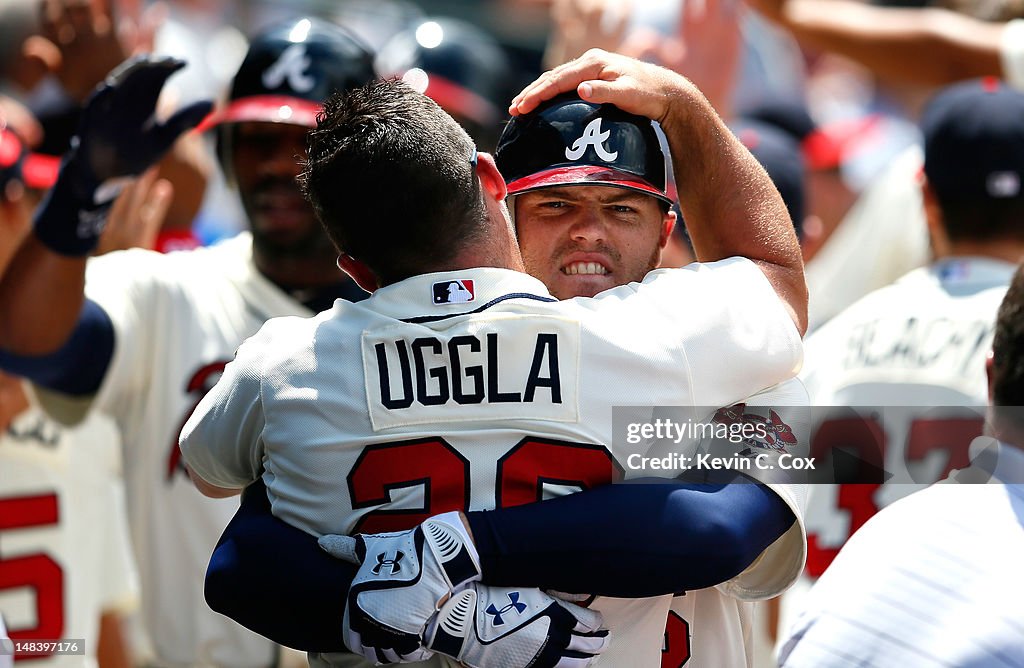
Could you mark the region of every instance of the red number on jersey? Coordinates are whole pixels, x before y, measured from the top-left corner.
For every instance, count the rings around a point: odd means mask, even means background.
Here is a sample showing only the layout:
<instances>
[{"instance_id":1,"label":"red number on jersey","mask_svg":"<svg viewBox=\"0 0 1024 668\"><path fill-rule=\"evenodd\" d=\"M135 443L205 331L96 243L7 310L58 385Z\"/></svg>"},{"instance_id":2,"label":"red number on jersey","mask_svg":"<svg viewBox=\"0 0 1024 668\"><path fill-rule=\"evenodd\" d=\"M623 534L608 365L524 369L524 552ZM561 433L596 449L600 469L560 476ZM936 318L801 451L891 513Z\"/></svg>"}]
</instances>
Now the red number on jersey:
<instances>
[{"instance_id":1,"label":"red number on jersey","mask_svg":"<svg viewBox=\"0 0 1024 668\"><path fill-rule=\"evenodd\" d=\"M33 590L36 598L36 627L8 629L11 639L26 640L59 639L64 631L64 576L59 564L45 554L34 554L6 559L0 557L0 590L27 588ZM57 496L53 494L0 499L0 531L32 528L57 524L59 517ZM51 656L51 652L28 656L18 655L22 659L37 659Z\"/></svg>"},{"instance_id":2,"label":"red number on jersey","mask_svg":"<svg viewBox=\"0 0 1024 668\"><path fill-rule=\"evenodd\" d=\"M967 417L963 418L916 419L912 422L907 442L906 459L908 463L923 460L929 452L940 449L947 453L947 462L937 479L945 479L953 469L962 469L969 465L969 446L974 438L981 435L984 422L981 417ZM922 480L923 483L936 482L933 480Z\"/></svg>"},{"instance_id":3,"label":"red number on jersey","mask_svg":"<svg viewBox=\"0 0 1024 668\"><path fill-rule=\"evenodd\" d=\"M354 510L383 505L391 500L391 490L419 486L423 491L424 507L412 510L376 509L366 514L355 526L354 532L370 533L410 529L434 514L456 510L468 510L470 503L470 464L461 454L441 438L372 445L365 448L348 476L349 493ZM564 484L589 489L621 479L623 473L607 449L601 446L524 438L497 461L496 507L507 507L541 500L544 483Z\"/></svg>"},{"instance_id":4,"label":"red number on jersey","mask_svg":"<svg viewBox=\"0 0 1024 668\"><path fill-rule=\"evenodd\" d=\"M690 628L688 622L675 612L670 610L667 617L665 631L664 644L661 664L662 668L680 668L686 664L690 657Z\"/></svg>"},{"instance_id":5,"label":"red number on jersey","mask_svg":"<svg viewBox=\"0 0 1024 668\"><path fill-rule=\"evenodd\" d=\"M186 387L186 392L195 396L195 401L185 414L178 429L174 434L165 466L165 478L168 483L172 482L177 473L185 475L185 468L181 461L181 454L178 443L180 432L198 405L209 391L213 388L229 361L217 361L203 366L190 377Z\"/></svg>"},{"instance_id":6,"label":"red number on jersey","mask_svg":"<svg viewBox=\"0 0 1024 668\"><path fill-rule=\"evenodd\" d=\"M927 484L946 477L953 469L963 468L969 465L969 446L972 440L982 432L983 421L980 417L940 418L921 417L910 422L905 445L905 458L908 463L923 461L931 451L940 450L947 454L946 463L936 479L916 481ZM858 451L858 458L883 469L883 462L876 460L875 453L880 451L884 457L886 436L875 417L832 420L823 422L812 443L812 453L822 461L827 457L830 449L836 447L853 447ZM839 486L837 508L848 513L849 525L846 540L880 509L874 500L880 484L844 484ZM808 532L807 574L813 577L820 576L839 552L842 544L832 547L820 547L817 534Z\"/></svg>"},{"instance_id":7,"label":"red number on jersey","mask_svg":"<svg viewBox=\"0 0 1024 668\"><path fill-rule=\"evenodd\" d=\"M884 468L886 439L882 426L874 416L857 416L827 420L822 423L812 439L811 454L819 461L829 461L834 449L853 450L857 453L845 460L851 464L864 462L880 470ZM881 484L839 484L837 508L847 516L849 528L847 538L878 511L873 498ZM806 570L811 577L819 577L833 560L842 546L828 547L819 545L818 534L809 531ZM855 471L843 472L856 476Z\"/></svg>"},{"instance_id":8,"label":"red number on jersey","mask_svg":"<svg viewBox=\"0 0 1024 668\"><path fill-rule=\"evenodd\" d=\"M360 509L385 504L391 500L391 491L398 488L421 487L423 491L424 507L417 510L405 510L381 509L372 511L361 518L353 532L372 533L404 530L414 527L433 515L449 511L466 509L469 504L469 462L442 438L373 445L364 448L348 477L348 486L353 508Z\"/></svg>"},{"instance_id":9,"label":"red number on jersey","mask_svg":"<svg viewBox=\"0 0 1024 668\"><path fill-rule=\"evenodd\" d=\"M497 466L496 508L510 507L543 500L543 487L545 483L572 486L589 489L621 480L623 473L607 449L602 446L570 443L550 440L542 441L526 437L499 459Z\"/></svg>"}]
</instances>

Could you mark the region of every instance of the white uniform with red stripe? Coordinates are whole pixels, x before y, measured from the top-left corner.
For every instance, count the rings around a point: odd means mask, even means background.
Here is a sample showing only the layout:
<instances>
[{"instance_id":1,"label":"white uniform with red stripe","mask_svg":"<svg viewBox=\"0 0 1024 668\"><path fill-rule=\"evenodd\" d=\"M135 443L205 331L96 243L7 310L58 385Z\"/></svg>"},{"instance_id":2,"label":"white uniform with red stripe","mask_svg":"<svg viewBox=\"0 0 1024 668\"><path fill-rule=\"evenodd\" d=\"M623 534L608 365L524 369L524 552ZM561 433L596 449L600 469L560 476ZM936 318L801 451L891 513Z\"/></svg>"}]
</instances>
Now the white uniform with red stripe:
<instances>
[{"instance_id":1,"label":"white uniform with red stripe","mask_svg":"<svg viewBox=\"0 0 1024 668\"><path fill-rule=\"evenodd\" d=\"M251 262L251 237L246 233L212 247L164 255L139 249L113 253L89 261L85 293L109 313L116 332L115 354L94 405L113 416L122 432L130 525L142 583L142 619L156 655L143 660L163 665L271 666L275 661L274 645L208 608L203 595L204 574L216 541L237 508L237 499L215 500L199 495L183 471L177 449L178 432L200 397L211 387L240 344L273 315L311 315L310 311L265 279ZM49 410L58 414L73 408L52 394L40 393Z\"/></svg>"},{"instance_id":2,"label":"white uniform with red stripe","mask_svg":"<svg viewBox=\"0 0 1024 668\"><path fill-rule=\"evenodd\" d=\"M752 566L732 580L714 587L687 592L673 598L665 630L661 668L717 668L723 666L734 668L754 668L754 629L755 601L777 596L788 588L803 570L806 554L806 533L803 516L806 499L806 486L771 482L768 486L785 499L796 517L796 522L786 533L767 548ZM806 455L810 424L806 390L798 379L793 379L748 398L744 403L745 415L769 417L774 410L790 428L793 438L778 443L788 454Z\"/></svg>"},{"instance_id":3,"label":"white uniform with red stripe","mask_svg":"<svg viewBox=\"0 0 1024 668\"><path fill-rule=\"evenodd\" d=\"M120 473L117 430L110 419L96 414L75 429L62 428L33 408L20 414L0 439L0 612L13 639L77 639L84 642L85 655L51 655L24 661L24 665L43 667L95 667L100 617L105 612L127 612L137 604L138 584L130 549Z\"/></svg>"},{"instance_id":4,"label":"white uniform with red stripe","mask_svg":"<svg viewBox=\"0 0 1024 668\"><path fill-rule=\"evenodd\" d=\"M809 337L806 346L806 363L801 376L807 386L813 406L867 406L884 408L859 412L858 424L864 434L874 433L884 438L884 452L878 464L893 476L886 484L815 485L811 488L806 517L809 540L807 569L802 581L784 598L782 628L784 632L799 607L799 596L827 567L851 534L883 507L968 464L967 446L980 433L988 394L984 362L990 348L997 311L1016 266L984 258L951 258L912 272L892 285L866 296ZM822 457L834 444L831 432L844 434L843 445L852 445L849 428L830 432L836 421L825 421L812 429L812 453ZM877 438L865 439L861 458L867 460L877 451ZM968 407L959 410L943 407Z\"/></svg>"},{"instance_id":5,"label":"white uniform with red stripe","mask_svg":"<svg viewBox=\"0 0 1024 668\"><path fill-rule=\"evenodd\" d=\"M423 275L383 288L358 305L342 302L314 319L274 319L243 347L217 387L202 401L182 433L182 453L195 473L216 486L241 487L263 474L275 515L312 534L369 532L411 527L432 514L455 509L482 509L526 503L610 482L630 469L629 454L646 452L647 443L632 446L614 436L613 406L634 406L630 416L652 418L654 405L724 406L791 377L800 363L801 342L792 321L760 270L748 260L736 258L717 263L651 272L644 281L610 290L596 298L554 302L541 282L524 274L494 268ZM600 661L605 666L658 666L670 596L636 600L598 598L592 606L604 613L613 642Z\"/></svg>"}]
</instances>

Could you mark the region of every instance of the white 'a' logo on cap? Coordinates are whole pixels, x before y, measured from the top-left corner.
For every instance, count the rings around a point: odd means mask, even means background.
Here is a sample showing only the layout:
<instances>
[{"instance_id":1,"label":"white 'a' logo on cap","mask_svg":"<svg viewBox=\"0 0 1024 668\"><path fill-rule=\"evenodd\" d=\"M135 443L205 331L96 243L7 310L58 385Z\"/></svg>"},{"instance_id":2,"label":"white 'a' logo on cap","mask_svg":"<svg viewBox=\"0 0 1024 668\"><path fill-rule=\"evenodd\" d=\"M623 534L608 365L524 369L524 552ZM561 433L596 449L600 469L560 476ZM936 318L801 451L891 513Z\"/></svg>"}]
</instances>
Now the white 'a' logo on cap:
<instances>
[{"instance_id":1,"label":"white 'a' logo on cap","mask_svg":"<svg viewBox=\"0 0 1024 668\"><path fill-rule=\"evenodd\" d=\"M601 118L599 117L590 122L586 127L581 137L575 140L571 147L566 148L565 155L570 160L578 160L585 152L588 146L593 146L598 156L606 162L612 162L618 157L618 151L613 152L602 145L610 136L610 131L601 132Z\"/></svg>"},{"instance_id":2,"label":"white 'a' logo on cap","mask_svg":"<svg viewBox=\"0 0 1024 668\"><path fill-rule=\"evenodd\" d=\"M305 45L301 43L294 43L283 51L275 63L264 72L262 78L263 85L269 89L277 88L286 80L293 91L300 93L307 93L312 90L316 82L307 72L312 60L307 56Z\"/></svg>"}]
</instances>

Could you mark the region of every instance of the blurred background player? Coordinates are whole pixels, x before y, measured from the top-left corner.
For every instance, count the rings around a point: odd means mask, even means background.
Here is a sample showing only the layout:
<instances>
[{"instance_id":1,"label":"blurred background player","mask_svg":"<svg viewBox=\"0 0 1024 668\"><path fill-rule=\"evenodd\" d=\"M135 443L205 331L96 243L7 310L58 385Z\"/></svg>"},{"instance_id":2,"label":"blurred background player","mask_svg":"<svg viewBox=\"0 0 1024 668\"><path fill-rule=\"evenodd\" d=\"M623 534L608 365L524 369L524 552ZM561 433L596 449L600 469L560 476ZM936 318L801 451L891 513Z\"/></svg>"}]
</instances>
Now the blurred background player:
<instances>
[{"instance_id":1,"label":"blurred background player","mask_svg":"<svg viewBox=\"0 0 1024 668\"><path fill-rule=\"evenodd\" d=\"M34 654L18 653L15 658L37 666L125 668L130 665L129 645L122 627L124 614L137 606L138 580L130 550L120 466L119 436L112 420L97 413L73 429L55 423L36 407L31 407L21 380L0 371L0 619L6 621L11 638L24 641L75 638L86 640L83 655L61 656L46 652ZM27 189L22 169L29 152L0 115L0 272L2 276L20 241L31 231L30 204L33 198ZM0 627L0 638L7 637Z\"/></svg>"},{"instance_id":2,"label":"blurred background player","mask_svg":"<svg viewBox=\"0 0 1024 668\"><path fill-rule=\"evenodd\" d=\"M916 180L922 164L919 135L914 129L923 105L937 85L984 74L1003 76L1020 86L1024 52L1020 45L1024 23L1020 3L959 1L914 3L916 7L886 6L844 1L829 5L815 0L757 0L750 5L796 37L823 76L809 80L808 98L817 109L846 98L847 104L869 97L856 88L874 89L870 108L887 123L902 122L908 129L886 150L877 139L884 130L877 122L864 126L856 162L877 164L873 177L859 180L865 192L838 230L806 268L811 294L811 331L866 294L929 262L928 235ZM865 264L864 255L878 260Z\"/></svg>"},{"instance_id":3,"label":"blurred background player","mask_svg":"<svg viewBox=\"0 0 1024 668\"><path fill-rule=\"evenodd\" d=\"M1024 94L992 79L957 84L939 93L926 109L922 124L925 141L925 171L922 191L936 261L855 303L808 338L802 376L815 406L875 407L831 416L819 427L816 444L823 458L834 444L861 447L860 458L894 476L888 484L814 485L808 511L809 550L807 575L812 579L822 575L846 540L882 507L968 464L968 445L981 431L987 384L981 369L992 339L993 317L1016 266L1024 256L1024 194L1019 186L1023 177ZM799 602L795 596L787 596L783 625Z\"/></svg>"},{"instance_id":4,"label":"blurred background player","mask_svg":"<svg viewBox=\"0 0 1024 668\"><path fill-rule=\"evenodd\" d=\"M252 231L209 249L164 255L132 250L84 263L95 238L77 238L73 223L78 207L92 209L92 192L106 178L136 173L158 155L161 148L206 110L193 104L174 118L171 128L154 127L141 136L125 133L135 114L149 115L164 80L179 66L170 62L130 70L128 91L119 89L120 78L105 89L109 104L103 115L82 121L94 142L80 148L65 166L58 196L48 199L0 288L4 322L21 324L3 337L4 366L33 379L45 409L65 421L77 419L90 407L111 412L122 432L130 522L142 583L142 619L152 645L141 659L171 665L270 666L276 661L273 645L208 610L202 598L202 582L209 551L236 505L204 499L193 490L178 463L177 433L193 407L214 382L239 343L275 315L310 315L340 295L356 299L364 293L338 274L333 249L293 182L305 144L305 130L313 121L319 104L329 92L373 79L372 55L344 29L315 19L296 19L257 36L233 83L230 104L207 123L218 124L219 153L237 185ZM130 160L113 165L96 162L97 149L116 145ZM30 306L40 293L45 295L43 313ZM87 274L86 301L83 309L82 277ZM23 365L31 354L35 372Z\"/></svg>"},{"instance_id":5,"label":"blurred background player","mask_svg":"<svg viewBox=\"0 0 1024 668\"><path fill-rule=\"evenodd\" d=\"M1020 578L1006 576L1019 568L1019 556L1024 550L1024 426L1021 409L1024 402L1024 270L1018 269L1000 306L988 366L989 405L986 435L971 444L972 464L939 483L883 509L852 537L807 597L802 610L781 649L782 666L825 668L850 664L971 667L1024 665L1024 636L1021 632L1020 602L1024 592Z\"/></svg>"},{"instance_id":6,"label":"blurred background player","mask_svg":"<svg viewBox=\"0 0 1024 668\"><path fill-rule=\"evenodd\" d=\"M464 127L482 151L493 152L505 115L505 105L520 88L517 73L504 49L488 33L466 22L451 18L430 17L392 37L377 53L376 68L381 77L396 76L434 100Z\"/></svg>"}]
</instances>

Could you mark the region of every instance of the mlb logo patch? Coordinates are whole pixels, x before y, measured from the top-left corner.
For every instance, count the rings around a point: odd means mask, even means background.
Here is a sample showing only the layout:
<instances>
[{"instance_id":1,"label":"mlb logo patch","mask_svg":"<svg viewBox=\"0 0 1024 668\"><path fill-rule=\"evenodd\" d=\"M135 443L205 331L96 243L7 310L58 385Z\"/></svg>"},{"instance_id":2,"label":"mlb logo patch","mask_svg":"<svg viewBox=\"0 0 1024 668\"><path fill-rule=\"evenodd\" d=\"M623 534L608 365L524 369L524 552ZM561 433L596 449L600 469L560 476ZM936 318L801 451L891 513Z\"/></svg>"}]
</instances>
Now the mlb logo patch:
<instances>
[{"instance_id":1,"label":"mlb logo patch","mask_svg":"<svg viewBox=\"0 0 1024 668\"><path fill-rule=\"evenodd\" d=\"M475 300L474 281L469 279L461 279L434 283L432 287L433 297L433 303L437 305L467 303Z\"/></svg>"}]
</instances>

